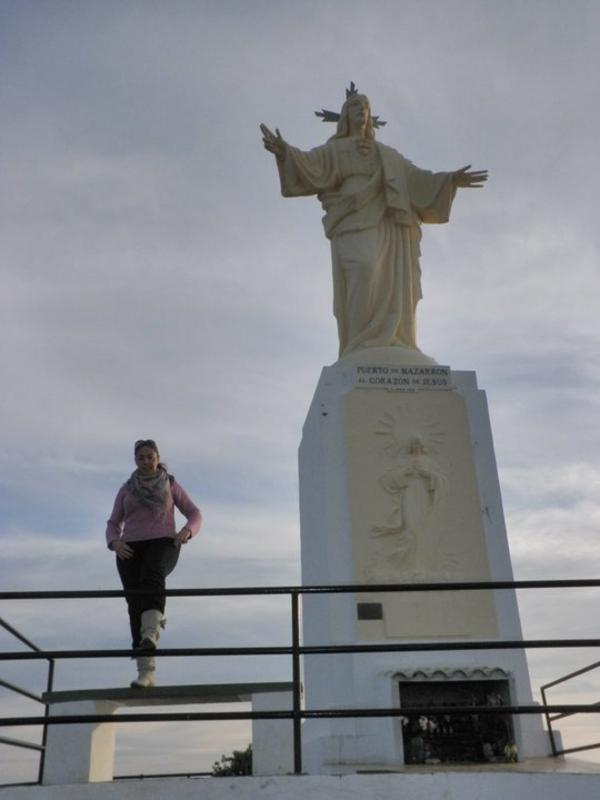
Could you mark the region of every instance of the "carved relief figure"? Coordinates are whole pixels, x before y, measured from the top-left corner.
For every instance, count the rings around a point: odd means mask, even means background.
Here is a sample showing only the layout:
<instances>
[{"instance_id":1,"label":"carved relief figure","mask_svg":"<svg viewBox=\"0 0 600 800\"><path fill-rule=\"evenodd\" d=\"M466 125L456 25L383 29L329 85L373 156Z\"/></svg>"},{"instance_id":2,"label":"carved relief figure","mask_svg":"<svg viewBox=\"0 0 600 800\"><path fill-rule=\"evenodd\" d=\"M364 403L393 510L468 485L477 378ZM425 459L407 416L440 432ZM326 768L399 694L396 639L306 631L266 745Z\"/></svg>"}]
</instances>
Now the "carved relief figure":
<instances>
[{"instance_id":1,"label":"carved relief figure","mask_svg":"<svg viewBox=\"0 0 600 800\"><path fill-rule=\"evenodd\" d=\"M384 525L374 525L371 529L371 537L394 535L398 537L394 555L412 562L415 577L424 575L431 570L433 563L433 538L428 534L427 523L432 510L448 490L448 480L434 460L428 455L423 440L417 435L410 439L406 456L380 478L380 484L391 497L393 508Z\"/></svg>"},{"instance_id":2,"label":"carved relief figure","mask_svg":"<svg viewBox=\"0 0 600 800\"><path fill-rule=\"evenodd\" d=\"M451 207L457 188L479 188L487 178L487 171L469 171L470 165L452 172L431 172L419 168L394 149L375 141L375 129L386 123L372 116L369 100L352 83L340 114L326 111L316 113L325 120L338 122L336 133L323 145L306 152L287 144L278 129L274 133L261 124L264 147L276 156L282 195L288 197L317 195L325 212L323 222L326 236L331 240L335 316L338 328L340 358L362 348L395 346L416 349L415 314L421 291L419 256L422 223L444 223L448 221Z\"/></svg>"},{"instance_id":3,"label":"carved relief figure","mask_svg":"<svg viewBox=\"0 0 600 800\"><path fill-rule=\"evenodd\" d=\"M400 406L395 413L386 413L376 427L375 434L386 438L383 453L392 460L392 466L379 477L378 482L388 498L390 507L382 522L375 522L368 530L369 539L374 540L365 573L368 582L385 582L407 578L416 580L437 575L447 564L437 563L436 545L440 532L430 529L432 512L448 494L450 484L446 472L434 457L444 441L444 434L434 418L424 413L408 413ZM449 555L444 551L444 559Z\"/></svg>"}]
</instances>

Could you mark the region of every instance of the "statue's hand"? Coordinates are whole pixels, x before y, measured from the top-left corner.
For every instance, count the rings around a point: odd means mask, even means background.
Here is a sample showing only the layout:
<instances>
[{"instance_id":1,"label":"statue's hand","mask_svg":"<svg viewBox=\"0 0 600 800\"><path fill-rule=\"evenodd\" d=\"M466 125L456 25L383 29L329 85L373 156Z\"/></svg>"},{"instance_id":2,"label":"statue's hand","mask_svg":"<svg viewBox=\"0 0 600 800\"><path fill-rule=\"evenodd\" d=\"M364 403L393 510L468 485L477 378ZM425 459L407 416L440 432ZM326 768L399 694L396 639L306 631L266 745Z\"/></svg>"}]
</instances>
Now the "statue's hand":
<instances>
[{"instance_id":1,"label":"statue's hand","mask_svg":"<svg viewBox=\"0 0 600 800\"><path fill-rule=\"evenodd\" d=\"M279 157L284 155L286 144L278 128L277 127L275 135L266 125L261 123L260 128L263 135L263 142L265 149Z\"/></svg>"},{"instance_id":2,"label":"statue's hand","mask_svg":"<svg viewBox=\"0 0 600 800\"><path fill-rule=\"evenodd\" d=\"M482 188L483 184L487 181L488 175L487 170L473 171L469 172L471 165L469 164L453 173L452 177L454 186L462 188Z\"/></svg>"}]
</instances>

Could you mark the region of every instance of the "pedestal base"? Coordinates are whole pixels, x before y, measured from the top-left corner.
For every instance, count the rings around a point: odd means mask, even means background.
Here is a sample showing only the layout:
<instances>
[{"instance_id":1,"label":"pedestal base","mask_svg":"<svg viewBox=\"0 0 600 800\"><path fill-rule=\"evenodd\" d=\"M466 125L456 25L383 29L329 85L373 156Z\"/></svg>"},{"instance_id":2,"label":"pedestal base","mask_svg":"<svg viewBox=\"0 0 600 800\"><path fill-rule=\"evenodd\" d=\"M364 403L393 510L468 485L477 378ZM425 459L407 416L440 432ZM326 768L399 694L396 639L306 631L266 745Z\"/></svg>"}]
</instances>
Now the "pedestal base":
<instances>
[{"instance_id":1,"label":"pedestal base","mask_svg":"<svg viewBox=\"0 0 600 800\"><path fill-rule=\"evenodd\" d=\"M300 456L300 504L303 583L308 585L513 580L485 395L477 387L474 373L449 372L424 355L413 367L405 362L404 349L388 348L384 355L366 350L324 369L304 427ZM303 629L305 645L368 643L473 641L523 638L514 591L391 594L380 591L360 594L308 596L303 600ZM507 683L511 703L532 704L532 696L524 651L446 651L306 656L304 684L307 708L400 708L399 675L407 670L455 675L502 674ZM400 718L308 720L305 726L308 771L335 775L359 769L400 766L404 761ZM546 755L550 748L539 717L514 717L515 739L520 758Z\"/></svg>"}]
</instances>

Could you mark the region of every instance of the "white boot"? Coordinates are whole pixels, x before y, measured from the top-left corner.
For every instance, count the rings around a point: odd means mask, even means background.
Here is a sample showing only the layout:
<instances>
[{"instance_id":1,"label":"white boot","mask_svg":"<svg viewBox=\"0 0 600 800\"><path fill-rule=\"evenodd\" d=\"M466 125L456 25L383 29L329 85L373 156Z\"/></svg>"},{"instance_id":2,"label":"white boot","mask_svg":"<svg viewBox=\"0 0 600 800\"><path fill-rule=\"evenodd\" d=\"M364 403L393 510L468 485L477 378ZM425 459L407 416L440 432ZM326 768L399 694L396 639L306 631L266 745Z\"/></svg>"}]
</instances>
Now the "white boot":
<instances>
[{"instance_id":1,"label":"white boot","mask_svg":"<svg viewBox=\"0 0 600 800\"><path fill-rule=\"evenodd\" d=\"M150 609L143 612L141 616L141 623L140 634L141 638L140 649L156 649L160 636L160 628L165 626L165 620L161 611L154 609Z\"/></svg>"},{"instance_id":2,"label":"white boot","mask_svg":"<svg viewBox=\"0 0 600 800\"><path fill-rule=\"evenodd\" d=\"M154 657L146 657L136 657L138 673L138 677L130 683L131 688L147 688L155 686L155 661Z\"/></svg>"}]
</instances>

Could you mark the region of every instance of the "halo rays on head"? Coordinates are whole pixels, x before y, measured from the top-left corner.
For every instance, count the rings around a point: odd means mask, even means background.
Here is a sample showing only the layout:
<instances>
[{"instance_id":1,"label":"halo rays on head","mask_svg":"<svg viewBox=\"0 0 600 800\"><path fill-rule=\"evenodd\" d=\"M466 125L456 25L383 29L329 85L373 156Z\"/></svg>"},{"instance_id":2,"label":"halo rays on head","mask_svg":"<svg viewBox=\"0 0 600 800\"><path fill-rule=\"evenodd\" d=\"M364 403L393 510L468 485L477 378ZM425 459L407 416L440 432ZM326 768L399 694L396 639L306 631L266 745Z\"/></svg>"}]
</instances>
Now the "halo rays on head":
<instances>
[{"instance_id":1,"label":"halo rays on head","mask_svg":"<svg viewBox=\"0 0 600 800\"><path fill-rule=\"evenodd\" d=\"M341 112L335 112L324 109L320 111L314 111L315 115L321 118L323 122L329 122L336 123L340 120ZM351 80L350 87L345 90L346 94L346 102L351 96L360 94L354 82ZM376 116L372 116L373 128L379 128L385 126L387 123Z\"/></svg>"}]
</instances>

